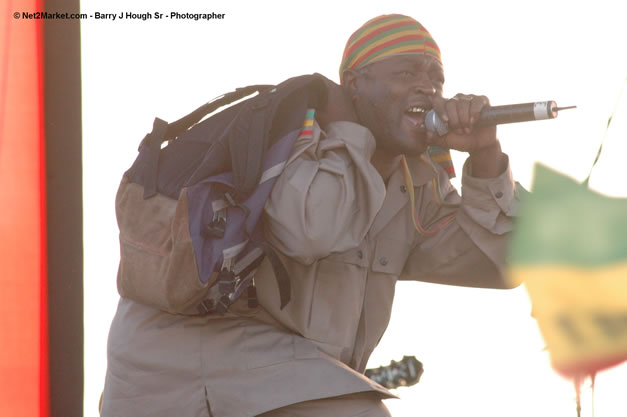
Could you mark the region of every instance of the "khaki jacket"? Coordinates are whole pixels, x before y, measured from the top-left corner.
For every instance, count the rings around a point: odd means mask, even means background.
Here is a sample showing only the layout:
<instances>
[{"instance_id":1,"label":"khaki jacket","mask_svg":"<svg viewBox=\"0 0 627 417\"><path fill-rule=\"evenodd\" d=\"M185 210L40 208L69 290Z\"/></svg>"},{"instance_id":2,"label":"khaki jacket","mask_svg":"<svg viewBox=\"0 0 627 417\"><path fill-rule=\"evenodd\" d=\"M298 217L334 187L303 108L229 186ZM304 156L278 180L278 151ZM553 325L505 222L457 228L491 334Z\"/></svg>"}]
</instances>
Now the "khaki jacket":
<instances>
[{"instance_id":1,"label":"khaki jacket","mask_svg":"<svg viewBox=\"0 0 627 417\"><path fill-rule=\"evenodd\" d=\"M387 186L369 161L375 149L375 139L365 127L349 122L333 122L325 133L315 124L313 138L298 142L266 205L265 236L279 254L289 274L292 287L291 302L280 311L278 290L269 261L262 263L255 277L260 307L248 310L245 299L237 302L225 316L189 317L171 315L122 298L112 325L108 348L108 366L102 416L176 416L250 417L293 403L369 390L388 398L394 395L362 375L370 355L387 328L397 279L497 288L505 287L502 275L507 234L511 230L521 188L512 179L509 167L501 176L491 179L472 178L468 161L463 169L461 198L451 184L445 171L426 156L407 159L413 181L417 217L427 231L455 211L456 219L431 237L418 234L413 225L409 193L400 168L389 178Z\"/></svg>"}]
</instances>

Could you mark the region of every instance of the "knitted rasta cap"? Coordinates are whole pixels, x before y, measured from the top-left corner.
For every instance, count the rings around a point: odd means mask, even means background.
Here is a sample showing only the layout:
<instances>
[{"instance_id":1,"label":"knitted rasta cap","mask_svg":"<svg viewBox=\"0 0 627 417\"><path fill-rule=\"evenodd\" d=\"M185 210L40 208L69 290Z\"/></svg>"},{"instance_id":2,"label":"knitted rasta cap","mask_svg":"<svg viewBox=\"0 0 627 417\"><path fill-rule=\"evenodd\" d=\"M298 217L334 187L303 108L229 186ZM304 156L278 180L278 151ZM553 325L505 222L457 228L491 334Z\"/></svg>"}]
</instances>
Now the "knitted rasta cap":
<instances>
[{"instance_id":1,"label":"knitted rasta cap","mask_svg":"<svg viewBox=\"0 0 627 417\"><path fill-rule=\"evenodd\" d=\"M368 21L350 36L345 48L340 68L340 79L342 79L343 73L346 69L358 69L372 63L392 56L412 54L420 54L430 56L442 64L439 48L427 30L413 18L398 14L391 14L376 17Z\"/></svg>"}]
</instances>

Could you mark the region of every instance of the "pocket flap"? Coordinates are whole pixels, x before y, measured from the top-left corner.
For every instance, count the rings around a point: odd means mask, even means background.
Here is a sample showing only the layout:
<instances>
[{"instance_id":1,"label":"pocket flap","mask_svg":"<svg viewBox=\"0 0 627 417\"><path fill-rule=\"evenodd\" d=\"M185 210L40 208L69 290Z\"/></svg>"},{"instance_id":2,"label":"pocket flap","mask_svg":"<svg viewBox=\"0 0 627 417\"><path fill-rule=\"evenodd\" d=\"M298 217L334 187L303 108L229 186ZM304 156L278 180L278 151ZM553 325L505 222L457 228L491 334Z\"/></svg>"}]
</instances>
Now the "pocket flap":
<instances>
[{"instance_id":1,"label":"pocket flap","mask_svg":"<svg viewBox=\"0 0 627 417\"><path fill-rule=\"evenodd\" d=\"M328 256L323 259L333 262L337 262L361 266L365 268L369 267L370 261L365 242L362 242L361 246L339 253L335 253Z\"/></svg>"},{"instance_id":2,"label":"pocket flap","mask_svg":"<svg viewBox=\"0 0 627 417\"><path fill-rule=\"evenodd\" d=\"M381 272L400 276L409 253L410 249L410 244L402 241L383 237L377 238L375 252L371 265L371 269L376 272Z\"/></svg>"}]
</instances>

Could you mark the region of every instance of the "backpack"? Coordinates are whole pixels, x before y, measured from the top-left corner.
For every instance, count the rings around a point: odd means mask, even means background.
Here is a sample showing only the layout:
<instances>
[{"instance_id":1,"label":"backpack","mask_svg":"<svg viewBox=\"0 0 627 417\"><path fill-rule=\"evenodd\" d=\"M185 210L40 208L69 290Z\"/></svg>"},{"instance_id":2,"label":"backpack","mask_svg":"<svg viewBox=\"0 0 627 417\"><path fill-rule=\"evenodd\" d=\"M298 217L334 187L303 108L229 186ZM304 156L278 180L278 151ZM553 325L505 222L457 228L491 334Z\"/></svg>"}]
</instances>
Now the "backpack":
<instances>
[{"instance_id":1,"label":"backpack","mask_svg":"<svg viewBox=\"0 0 627 417\"><path fill-rule=\"evenodd\" d=\"M276 86L262 85L249 86L221 96L172 124L156 118L152 130L141 142L137 159L123 177L116 196L116 215L120 232L120 263L117 278L118 293L122 296L175 314L202 315L224 312L247 290L250 308L255 306L254 273L264 258L268 257L274 270L282 308L288 303L290 296L290 283L285 269L271 247L264 241L261 217L265 203L277 178L281 173L296 139L311 136L315 109L326 105L326 87L319 75L315 74L291 78ZM231 106L199 122L207 114L256 92L259 94Z\"/></svg>"}]
</instances>

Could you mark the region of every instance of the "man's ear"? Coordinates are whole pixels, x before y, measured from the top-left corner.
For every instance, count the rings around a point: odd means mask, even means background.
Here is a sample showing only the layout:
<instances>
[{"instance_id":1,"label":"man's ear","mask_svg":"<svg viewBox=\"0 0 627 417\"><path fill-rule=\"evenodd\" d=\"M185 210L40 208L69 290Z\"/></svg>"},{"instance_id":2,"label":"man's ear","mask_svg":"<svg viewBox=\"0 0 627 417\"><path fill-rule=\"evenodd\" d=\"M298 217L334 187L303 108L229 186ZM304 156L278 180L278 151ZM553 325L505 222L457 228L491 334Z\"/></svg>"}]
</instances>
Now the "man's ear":
<instances>
[{"instance_id":1,"label":"man's ear","mask_svg":"<svg viewBox=\"0 0 627 417\"><path fill-rule=\"evenodd\" d=\"M361 75L360 73L352 69L346 69L343 73L341 79L341 84L344 90L348 93L349 97L353 97L358 88L358 82Z\"/></svg>"}]
</instances>

